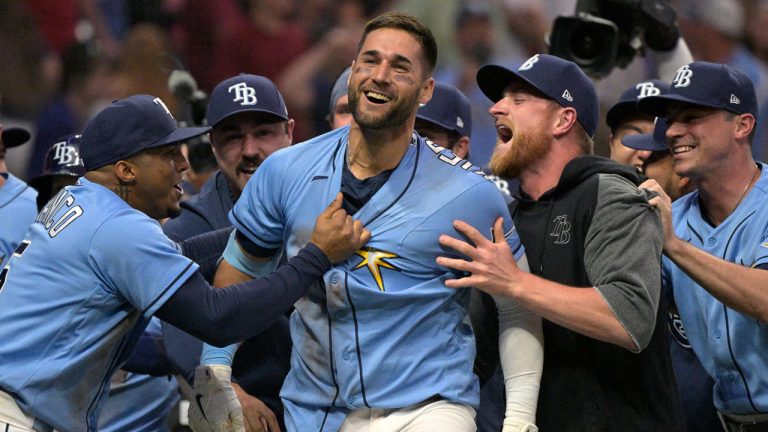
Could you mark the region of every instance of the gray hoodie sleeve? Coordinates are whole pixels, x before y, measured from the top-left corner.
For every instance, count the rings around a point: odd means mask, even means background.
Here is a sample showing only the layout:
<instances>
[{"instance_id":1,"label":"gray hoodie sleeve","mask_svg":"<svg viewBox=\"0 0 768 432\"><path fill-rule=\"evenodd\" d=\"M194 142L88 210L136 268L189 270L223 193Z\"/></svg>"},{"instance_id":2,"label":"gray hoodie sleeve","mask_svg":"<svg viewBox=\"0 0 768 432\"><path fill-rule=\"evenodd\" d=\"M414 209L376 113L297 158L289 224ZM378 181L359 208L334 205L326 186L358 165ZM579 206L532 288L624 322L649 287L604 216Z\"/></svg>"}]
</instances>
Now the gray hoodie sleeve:
<instances>
[{"instance_id":1,"label":"gray hoodie sleeve","mask_svg":"<svg viewBox=\"0 0 768 432\"><path fill-rule=\"evenodd\" d=\"M648 205L646 192L641 190L624 178L613 174L600 174L598 196L594 215L585 242L585 266L590 280L602 296L640 350L647 346L654 330L661 289L661 275L660 264L663 242L663 233L660 219L652 206Z\"/></svg>"}]
</instances>

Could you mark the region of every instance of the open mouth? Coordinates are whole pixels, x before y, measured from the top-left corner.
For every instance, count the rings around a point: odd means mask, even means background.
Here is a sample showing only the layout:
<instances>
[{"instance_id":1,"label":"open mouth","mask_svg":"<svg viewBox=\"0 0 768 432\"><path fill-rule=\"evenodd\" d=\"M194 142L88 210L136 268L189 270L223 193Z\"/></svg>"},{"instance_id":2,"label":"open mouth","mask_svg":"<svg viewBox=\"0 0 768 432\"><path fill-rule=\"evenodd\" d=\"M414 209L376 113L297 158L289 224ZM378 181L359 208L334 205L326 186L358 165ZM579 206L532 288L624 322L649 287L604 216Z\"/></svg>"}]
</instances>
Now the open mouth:
<instances>
[{"instance_id":1,"label":"open mouth","mask_svg":"<svg viewBox=\"0 0 768 432\"><path fill-rule=\"evenodd\" d=\"M365 91L364 94L369 101L376 104L383 104L391 101L391 97L381 93L373 91Z\"/></svg>"},{"instance_id":2,"label":"open mouth","mask_svg":"<svg viewBox=\"0 0 768 432\"><path fill-rule=\"evenodd\" d=\"M181 187L181 183L178 183L174 185L174 189L176 189L178 191L183 194L184 191L182 185Z\"/></svg>"},{"instance_id":3,"label":"open mouth","mask_svg":"<svg viewBox=\"0 0 768 432\"><path fill-rule=\"evenodd\" d=\"M258 167L242 167L241 169L240 167L240 172L243 174L251 176L254 174L257 168Z\"/></svg>"},{"instance_id":4,"label":"open mouth","mask_svg":"<svg viewBox=\"0 0 768 432\"><path fill-rule=\"evenodd\" d=\"M505 143L510 141L513 137L513 133L511 129L508 127L504 125L497 125L497 134L500 140Z\"/></svg>"},{"instance_id":5,"label":"open mouth","mask_svg":"<svg viewBox=\"0 0 768 432\"><path fill-rule=\"evenodd\" d=\"M676 146L672 148L672 153L676 155L686 153L692 151L695 147L696 146L684 145L679 145L681 146Z\"/></svg>"}]
</instances>

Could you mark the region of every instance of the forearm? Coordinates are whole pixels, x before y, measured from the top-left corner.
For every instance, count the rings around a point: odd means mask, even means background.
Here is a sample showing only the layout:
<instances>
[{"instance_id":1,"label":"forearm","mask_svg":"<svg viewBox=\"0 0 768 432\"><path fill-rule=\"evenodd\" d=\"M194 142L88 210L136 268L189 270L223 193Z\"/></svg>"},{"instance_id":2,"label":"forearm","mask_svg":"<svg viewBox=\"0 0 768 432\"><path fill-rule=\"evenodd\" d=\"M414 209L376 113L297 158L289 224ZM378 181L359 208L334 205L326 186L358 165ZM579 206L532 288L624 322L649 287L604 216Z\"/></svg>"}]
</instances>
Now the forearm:
<instances>
[{"instance_id":1,"label":"forearm","mask_svg":"<svg viewBox=\"0 0 768 432\"><path fill-rule=\"evenodd\" d=\"M320 250L311 244L269 276L215 290L205 283L200 276L198 281L185 283L158 311L157 316L198 338L217 346L224 346L250 337L260 332L292 306L321 276L330 267L330 263Z\"/></svg>"},{"instance_id":2,"label":"forearm","mask_svg":"<svg viewBox=\"0 0 768 432\"><path fill-rule=\"evenodd\" d=\"M633 351L639 350L631 336L619 321L605 300L594 287L577 288L556 283L524 272L521 277L521 289L516 290L515 299L524 306L540 316L568 329L592 338L617 345Z\"/></svg>"},{"instance_id":3,"label":"forearm","mask_svg":"<svg viewBox=\"0 0 768 432\"><path fill-rule=\"evenodd\" d=\"M745 267L713 256L683 240L677 238L667 242L665 253L673 262L714 297L728 307L764 323L768 321L768 271L762 269Z\"/></svg>"},{"instance_id":4,"label":"forearm","mask_svg":"<svg viewBox=\"0 0 768 432\"><path fill-rule=\"evenodd\" d=\"M521 420L530 423L535 423L539 389L543 365L543 337L540 317L509 298L501 296L493 296L499 312L499 355L504 378L506 397L505 417Z\"/></svg>"}]
</instances>

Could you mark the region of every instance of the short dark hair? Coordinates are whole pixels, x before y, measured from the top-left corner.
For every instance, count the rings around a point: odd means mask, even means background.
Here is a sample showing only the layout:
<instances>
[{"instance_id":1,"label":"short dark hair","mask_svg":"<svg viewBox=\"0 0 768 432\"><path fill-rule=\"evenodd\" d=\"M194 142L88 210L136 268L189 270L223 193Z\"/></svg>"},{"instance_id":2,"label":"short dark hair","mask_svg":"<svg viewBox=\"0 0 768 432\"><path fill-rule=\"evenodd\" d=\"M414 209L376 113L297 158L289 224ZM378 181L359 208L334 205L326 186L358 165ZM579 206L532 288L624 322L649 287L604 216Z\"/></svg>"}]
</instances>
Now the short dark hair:
<instances>
[{"instance_id":1,"label":"short dark hair","mask_svg":"<svg viewBox=\"0 0 768 432\"><path fill-rule=\"evenodd\" d=\"M387 28L397 29L405 31L415 37L419 42L429 67L428 75L431 75L434 70L436 65L438 48L433 35L429 28L412 16L401 12L389 12L378 16L368 21L363 30L358 46L357 52L359 53L368 35L375 30Z\"/></svg>"}]
</instances>

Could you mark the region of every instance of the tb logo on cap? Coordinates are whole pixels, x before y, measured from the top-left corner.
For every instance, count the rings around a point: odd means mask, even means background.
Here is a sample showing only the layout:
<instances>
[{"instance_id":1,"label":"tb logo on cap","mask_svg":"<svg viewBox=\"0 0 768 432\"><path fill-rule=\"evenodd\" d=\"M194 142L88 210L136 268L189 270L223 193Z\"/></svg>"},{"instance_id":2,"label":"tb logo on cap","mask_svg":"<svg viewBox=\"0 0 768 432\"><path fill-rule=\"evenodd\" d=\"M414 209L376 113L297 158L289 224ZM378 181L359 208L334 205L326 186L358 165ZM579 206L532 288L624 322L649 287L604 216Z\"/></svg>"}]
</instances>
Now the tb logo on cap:
<instances>
[{"instance_id":1,"label":"tb logo on cap","mask_svg":"<svg viewBox=\"0 0 768 432\"><path fill-rule=\"evenodd\" d=\"M228 92L231 93L234 89L235 97L232 102L240 102L241 105L256 105L257 101L257 98L255 94L255 89L251 87L248 87L246 83L243 82L233 85L228 88Z\"/></svg>"},{"instance_id":2,"label":"tb logo on cap","mask_svg":"<svg viewBox=\"0 0 768 432\"><path fill-rule=\"evenodd\" d=\"M57 161L59 165L68 166L79 165L79 158L78 154L75 149L67 145L67 142L63 141L57 143L53 145L53 150L54 152L53 159Z\"/></svg>"},{"instance_id":3,"label":"tb logo on cap","mask_svg":"<svg viewBox=\"0 0 768 432\"><path fill-rule=\"evenodd\" d=\"M636 89L639 90L637 97L638 100L649 96L656 96L661 94L661 90L655 86L653 82L643 82L636 85Z\"/></svg>"},{"instance_id":4,"label":"tb logo on cap","mask_svg":"<svg viewBox=\"0 0 768 432\"><path fill-rule=\"evenodd\" d=\"M685 65L678 70L675 77L672 82L676 88L685 87L689 86L691 82L691 78L694 72L690 70L689 65Z\"/></svg>"},{"instance_id":5,"label":"tb logo on cap","mask_svg":"<svg viewBox=\"0 0 768 432\"><path fill-rule=\"evenodd\" d=\"M518 70L521 71L526 71L531 69L534 65L536 63L539 61L539 54L536 54L521 65Z\"/></svg>"},{"instance_id":6,"label":"tb logo on cap","mask_svg":"<svg viewBox=\"0 0 768 432\"><path fill-rule=\"evenodd\" d=\"M157 98L153 99L153 102L161 106L169 116L173 117L172 113L170 111L164 103L159 97L155 97Z\"/></svg>"}]
</instances>

